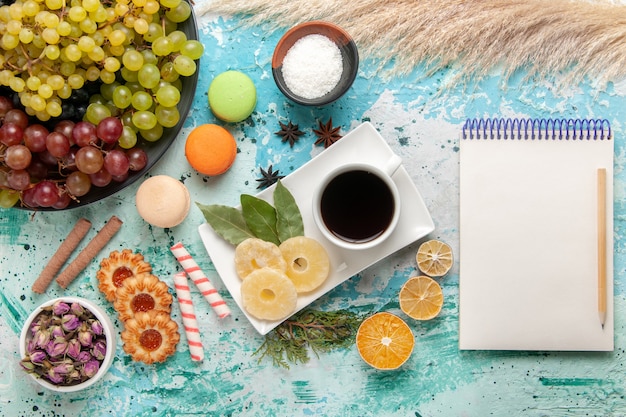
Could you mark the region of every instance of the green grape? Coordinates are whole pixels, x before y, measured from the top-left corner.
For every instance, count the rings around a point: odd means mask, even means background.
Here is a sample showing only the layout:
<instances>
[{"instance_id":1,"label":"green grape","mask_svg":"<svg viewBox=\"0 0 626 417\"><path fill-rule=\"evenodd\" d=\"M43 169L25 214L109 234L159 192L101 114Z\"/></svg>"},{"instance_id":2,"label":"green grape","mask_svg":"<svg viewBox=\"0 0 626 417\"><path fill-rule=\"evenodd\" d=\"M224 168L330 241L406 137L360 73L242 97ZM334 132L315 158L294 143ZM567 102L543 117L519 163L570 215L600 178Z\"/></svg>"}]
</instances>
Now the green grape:
<instances>
[{"instance_id":1,"label":"green grape","mask_svg":"<svg viewBox=\"0 0 626 417\"><path fill-rule=\"evenodd\" d=\"M98 27L96 22L90 18L88 17L87 17L78 24L80 28L84 33L91 34L95 33Z\"/></svg>"},{"instance_id":2,"label":"green grape","mask_svg":"<svg viewBox=\"0 0 626 417\"><path fill-rule=\"evenodd\" d=\"M26 87L29 89L34 91L38 89L41 85L41 81L39 77L35 76L31 76L27 78L26 83Z\"/></svg>"},{"instance_id":3,"label":"green grape","mask_svg":"<svg viewBox=\"0 0 626 417\"><path fill-rule=\"evenodd\" d=\"M84 82L85 80L84 76L77 74L72 74L67 78L67 82L70 87L75 90L82 88L84 86Z\"/></svg>"},{"instance_id":4,"label":"green grape","mask_svg":"<svg viewBox=\"0 0 626 417\"><path fill-rule=\"evenodd\" d=\"M142 54L134 49L131 49L126 51L122 57L122 63L128 70L133 71L138 71L144 67L144 59Z\"/></svg>"},{"instance_id":5,"label":"green grape","mask_svg":"<svg viewBox=\"0 0 626 417\"><path fill-rule=\"evenodd\" d=\"M141 129L139 132L140 134L146 141L153 142L157 141L162 137L163 133L163 128L159 123L152 128L150 129Z\"/></svg>"},{"instance_id":6,"label":"green grape","mask_svg":"<svg viewBox=\"0 0 626 417\"><path fill-rule=\"evenodd\" d=\"M89 17L95 22L99 23L106 22L108 18L108 15L106 10L101 4L95 11L91 12L89 12Z\"/></svg>"},{"instance_id":7,"label":"green grape","mask_svg":"<svg viewBox=\"0 0 626 417\"><path fill-rule=\"evenodd\" d=\"M78 62L82 57L82 53L76 44L69 44L62 50L62 54L64 54L67 59L72 62Z\"/></svg>"},{"instance_id":8,"label":"green grape","mask_svg":"<svg viewBox=\"0 0 626 417\"><path fill-rule=\"evenodd\" d=\"M99 46L96 45L92 50L88 52L88 58L95 62L100 62L104 59L105 59L106 54L103 48Z\"/></svg>"},{"instance_id":9,"label":"green grape","mask_svg":"<svg viewBox=\"0 0 626 417\"><path fill-rule=\"evenodd\" d=\"M57 96L61 98L62 99L67 99L71 96L72 92L72 90L70 86L65 83L64 83L63 87L57 91Z\"/></svg>"},{"instance_id":10,"label":"green grape","mask_svg":"<svg viewBox=\"0 0 626 417\"><path fill-rule=\"evenodd\" d=\"M40 10L40 8L39 3L33 0L28 0L23 3L23 12L25 16L32 17L36 15Z\"/></svg>"},{"instance_id":11,"label":"green grape","mask_svg":"<svg viewBox=\"0 0 626 417\"><path fill-rule=\"evenodd\" d=\"M10 81L9 86L12 90L19 93L23 91L24 91L25 85L25 81L22 79L18 77L12 77Z\"/></svg>"},{"instance_id":12,"label":"green grape","mask_svg":"<svg viewBox=\"0 0 626 417\"><path fill-rule=\"evenodd\" d=\"M137 18L134 23L133 26L135 32L142 35L148 32L149 26L149 22L142 18Z\"/></svg>"},{"instance_id":13,"label":"green grape","mask_svg":"<svg viewBox=\"0 0 626 417\"><path fill-rule=\"evenodd\" d=\"M9 33L13 35L19 35L20 32L22 28L22 22L20 21L14 20L10 20L10 21L6 23L5 28L6 33Z\"/></svg>"},{"instance_id":14,"label":"green grape","mask_svg":"<svg viewBox=\"0 0 626 417\"><path fill-rule=\"evenodd\" d=\"M175 81L179 78L179 74L175 71L173 62L168 61L164 62L160 69L161 75L162 80L167 81L165 82L171 83Z\"/></svg>"},{"instance_id":15,"label":"green grape","mask_svg":"<svg viewBox=\"0 0 626 417\"><path fill-rule=\"evenodd\" d=\"M76 69L76 65L74 63L70 62L64 62L60 65L59 70L60 74L67 77L75 73Z\"/></svg>"},{"instance_id":16,"label":"green grape","mask_svg":"<svg viewBox=\"0 0 626 417\"><path fill-rule=\"evenodd\" d=\"M133 4L137 7L144 7L146 3L146 0L132 0Z\"/></svg>"},{"instance_id":17,"label":"green grape","mask_svg":"<svg viewBox=\"0 0 626 417\"><path fill-rule=\"evenodd\" d=\"M159 58L155 55L151 49L144 49L141 53L144 59L144 63L147 63L157 65L159 61Z\"/></svg>"},{"instance_id":18,"label":"green grape","mask_svg":"<svg viewBox=\"0 0 626 417\"><path fill-rule=\"evenodd\" d=\"M85 120L86 120L97 126L100 121L108 117L111 117L111 112L107 106L103 104L97 103L91 103L87 108L85 114Z\"/></svg>"},{"instance_id":19,"label":"green grape","mask_svg":"<svg viewBox=\"0 0 626 417\"><path fill-rule=\"evenodd\" d=\"M136 81L131 81L133 82L128 82L125 84L127 88L129 88L132 94L137 93L135 92L144 91L145 93L145 89Z\"/></svg>"},{"instance_id":20,"label":"green grape","mask_svg":"<svg viewBox=\"0 0 626 417\"><path fill-rule=\"evenodd\" d=\"M142 110L144 111L138 111L133 114L132 119L133 124L140 130L149 130L153 128L157 125L157 119L154 113L148 111Z\"/></svg>"},{"instance_id":21,"label":"green grape","mask_svg":"<svg viewBox=\"0 0 626 417\"><path fill-rule=\"evenodd\" d=\"M159 89L156 93L156 99L161 106L170 107L174 107L179 103L180 99L180 91L172 85L166 85Z\"/></svg>"},{"instance_id":22,"label":"green grape","mask_svg":"<svg viewBox=\"0 0 626 417\"><path fill-rule=\"evenodd\" d=\"M22 44L27 44L33 41L34 37L34 32L29 28L22 28L18 36L20 42L24 43Z\"/></svg>"},{"instance_id":23,"label":"green grape","mask_svg":"<svg viewBox=\"0 0 626 417\"><path fill-rule=\"evenodd\" d=\"M82 7L88 12L92 12L97 11L100 5L100 1L98 0L83 0L82 3Z\"/></svg>"},{"instance_id":24,"label":"green grape","mask_svg":"<svg viewBox=\"0 0 626 417\"><path fill-rule=\"evenodd\" d=\"M87 18L87 13L85 9L81 6L74 6L69 9L68 17L75 22L80 22Z\"/></svg>"},{"instance_id":25,"label":"green grape","mask_svg":"<svg viewBox=\"0 0 626 417\"><path fill-rule=\"evenodd\" d=\"M61 76L57 74L53 74L47 78L46 83L51 86L52 89L56 90L60 90L63 86L65 83L65 79Z\"/></svg>"},{"instance_id":26,"label":"green grape","mask_svg":"<svg viewBox=\"0 0 626 417\"><path fill-rule=\"evenodd\" d=\"M173 22L177 23L181 23L187 20L191 15L191 8L190 4L186 1L181 1L176 7L166 11L165 14L166 17Z\"/></svg>"},{"instance_id":27,"label":"green grape","mask_svg":"<svg viewBox=\"0 0 626 417\"><path fill-rule=\"evenodd\" d=\"M44 52L46 57L51 60L55 60L59 58L60 54L60 50L58 46L54 45L48 45L47 47L46 45Z\"/></svg>"},{"instance_id":28,"label":"green grape","mask_svg":"<svg viewBox=\"0 0 626 417\"><path fill-rule=\"evenodd\" d=\"M194 60L200 59L204 52L204 46L199 41L195 40L187 40L184 44L180 49L180 53Z\"/></svg>"},{"instance_id":29,"label":"green grape","mask_svg":"<svg viewBox=\"0 0 626 417\"><path fill-rule=\"evenodd\" d=\"M103 68L111 72L115 72L119 70L121 66L120 61L115 57L106 57L104 60L103 64Z\"/></svg>"},{"instance_id":30,"label":"green grape","mask_svg":"<svg viewBox=\"0 0 626 417\"><path fill-rule=\"evenodd\" d=\"M180 120L180 113L177 107L166 107L162 105L158 105L155 110L155 114L159 122L163 127L170 128L175 126Z\"/></svg>"},{"instance_id":31,"label":"green grape","mask_svg":"<svg viewBox=\"0 0 626 417\"><path fill-rule=\"evenodd\" d=\"M65 21L61 21L56 28L57 33L61 36L69 36L72 30L72 26L69 22Z\"/></svg>"},{"instance_id":32,"label":"green grape","mask_svg":"<svg viewBox=\"0 0 626 417\"><path fill-rule=\"evenodd\" d=\"M58 15L54 13L47 12L43 17L42 22L43 26L47 27L48 28L57 28L60 23L60 20Z\"/></svg>"},{"instance_id":33,"label":"green grape","mask_svg":"<svg viewBox=\"0 0 626 417\"><path fill-rule=\"evenodd\" d=\"M118 83L117 81L110 84L106 84L101 86L100 88L100 92L102 96L105 100L111 100L116 89L118 87L122 84Z\"/></svg>"},{"instance_id":34,"label":"green grape","mask_svg":"<svg viewBox=\"0 0 626 417\"><path fill-rule=\"evenodd\" d=\"M139 69L138 74L138 82L145 88L151 89L159 84L160 78L160 72L157 66L153 64L147 64Z\"/></svg>"},{"instance_id":35,"label":"green grape","mask_svg":"<svg viewBox=\"0 0 626 417\"><path fill-rule=\"evenodd\" d=\"M144 40L148 42L152 42L156 39L162 36L164 36L164 32L162 26L159 24L154 22L149 24L149 28L147 32L143 35ZM150 3L151 0L149 0ZM145 6L144 9L145 11Z\"/></svg>"},{"instance_id":36,"label":"green grape","mask_svg":"<svg viewBox=\"0 0 626 417\"><path fill-rule=\"evenodd\" d=\"M4 33L1 39L2 48L7 49L15 49L19 44L19 37L15 35L12 35L8 33Z\"/></svg>"},{"instance_id":37,"label":"green grape","mask_svg":"<svg viewBox=\"0 0 626 417\"><path fill-rule=\"evenodd\" d=\"M116 87L114 91L112 96L112 100L116 107L120 109L124 109L131 105L131 102L133 94L130 89L126 86L121 85Z\"/></svg>"},{"instance_id":38,"label":"green grape","mask_svg":"<svg viewBox=\"0 0 626 417\"><path fill-rule=\"evenodd\" d=\"M138 77L137 72L138 71L131 71L124 67L123 66L120 70L121 77L126 81L129 82L136 82Z\"/></svg>"},{"instance_id":39,"label":"green grape","mask_svg":"<svg viewBox=\"0 0 626 417\"><path fill-rule=\"evenodd\" d=\"M45 99L37 94L33 94L30 99L28 108L29 107L30 107L37 112L44 111L47 103Z\"/></svg>"},{"instance_id":40,"label":"green grape","mask_svg":"<svg viewBox=\"0 0 626 417\"><path fill-rule=\"evenodd\" d=\"M175 69L180 75L185 76L190 76L194 74L196 70L196 64L194 60L184 55L180 55L175 58L173 63Z\"/></svg>"},{"instance_id":41,"label":"green grape","mask_svg":"<svg viewBox=\"0 0 626 417\"><path fill-rule=\"evenodd\" d=\"M62 105L59 103L55 101L51 101L47 103L45 111L46 112L52 117L57 117L61 115L62 113Z\"/></svg>"},{"instance_id":42,"label":"green grape","mask_svg":"<svg viewBox=\"0 0 626 417\"><path fill-rule=\"evenodd\" d=\"M121 45L125 42L126 38L126 36L125 32L119 29L115 29L117 30L114 30L108 34L107 38L112 46L117 46Z\"/></svg>"},{"instance_id":43,"label":"green grape","mask_svg":"<svg viewBox=\"0 0 626 417\"><path fill-rule=\"evenodd\" d=\"M39 95L45 99L48 99L52 96L54 92L51 86L47 84L42 84L38 89L37 91Z\"/></svg>"},{"instance_id":44,"label":"green grape","mask_svg":"<svg viewBox=\"0 0 626 417\"><path fill-rule=\"evenodd\" d=\"M100 73L100 80L106 84L109 84L115 82L116 78L116 74L109 71L103 69Z\"/></svg>"},{"instance_id":45,"label":"green grape","mask_svg":"<svg viewBox=\"0 0 626 417\"><path fill-rule=\"evenodd\" d=\"M100 76L100 69L94 65L90 65L85 74L86 81L87 80L92 82L98 80Z\"/></svg>"},{"instance_id":46,"label":"green grape","mask_svg":"<svg viewBox=\"0 0 626 417\"><path fill-rule=\"evenodd\" d=\"M172 8L177 7L181 0L160 0L161 5L166 8Z\"/></svg>"},{"instance_id":47,"label":"green grape","mask_svg":"<svg viewBox=\"0 0 626 417\"><path fill-rule=\"evenodd\" d=\"M138 91L133 94L132 98L131 103L134 108L139 111L144 111L150 109L153 104L153 99L151 95L144 91Z\"/></svg>"},{"instance_id":48,"label":"green grape","mask_svg":"<svg viewBox=\"0 0 626 417\"><path fill-rule=\"evenodd\" d=\"M175 52L179 51L183 44L187 41L187 37L185 33L184 32L179 30L175 30L168 34L167 37L171 40L172 44L172 48L173 52Z\"/></svg>"},{"instance_id":49,"label":"green grape","mask_svg":"<svg viewBox=\"0 0 626 417\"><path fill-rule=\"evenodd\" d=\"M47 7L51 10L58 10L62 8L65 4L65 1L63 0L45 0L45 3Z\"/></svg>"},{"instance_id":50,"label":"green grape","mask_svg":"<svg viewBox=\"0 0 626 417\"><path fill-rule=\"evenodd\" d=\"M12 19L17 20L21 20L24 16L23 12L23 8L21 4L22 3L15 2L9 6L9 15Z\"/></svg>"},{"instance_id":51,"label":"green grape","mask_svg":"<svg viewBox=\"0 0 626 417\"><path fill-rule=\"evenodd\" d=\"M155 39L152 43L152 50L156 56L165 56L170 54L173 50L173 44L170 38L166 36L162 36Z\"/></svg>"},{"instance_id":52,"label":"green grape","mask_svg":"<svg viewBox=\"0 0 626 417\"><path fill-rule=\"evenodd\" d=\"M77 45L80 50L84 52L89 52L93 50L96 46L95 40L92 37L84 35L79 38Z\"/></svg>"},{"instance_id":53,"label":"green grape","mask_svg":"<svg viewBox=\"0 0 626 417\"><path fill-rule=\"evenodd\" d=\"M129 126L124 125L123 128L122 133L118 141L119 146L124 149L130 149L134 147L137 143L137 136L134 130Z\"/></svg>"},{"instance_id":54,"label":"green grape","mask_svg":"<svg viewBox=\"0 0 626 417\"><path fill-rule=\"evenodd\" d=\"M13 207L20 199L20 192L12 190L6 189L0 190L0 207L7 209Z\"/></svg>"},{"instance_id":55,"label":"green grape","mask_svg":"<svg viewBox=\"0 0 626 417\"><path fill-rule=\"evenodd\" d=\"M158 1L154 0L146 0L145 4L143 7L143 11L148 14L154 14L160 11L160 5Z\"/></svg>"}]
</instances>

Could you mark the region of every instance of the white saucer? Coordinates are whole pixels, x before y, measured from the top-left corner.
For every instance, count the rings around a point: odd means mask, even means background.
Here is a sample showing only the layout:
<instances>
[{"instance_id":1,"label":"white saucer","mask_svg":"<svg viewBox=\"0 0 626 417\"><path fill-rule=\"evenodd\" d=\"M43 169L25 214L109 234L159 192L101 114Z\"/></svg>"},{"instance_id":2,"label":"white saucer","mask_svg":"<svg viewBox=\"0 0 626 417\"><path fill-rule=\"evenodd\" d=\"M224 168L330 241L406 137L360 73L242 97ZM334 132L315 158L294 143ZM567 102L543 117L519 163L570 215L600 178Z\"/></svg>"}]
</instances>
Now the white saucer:
<instances>
[{"instance_id":1,"label":"white saucer","mask_svg":"<svg viewBox=\"0 0 626 417\"><path fill-rule=\"evenodd\" d=\"M355 251L341 248L326 240L314 222L312 210L312 190L317 186L322 173L347 162L363 162L382 167L394 153L371 124L366 122L353 130L327 149L292 173L281 180L294 197L300 209L304 224L305 235L318 240L327 249L331 264L331 273L323 285L315 291L298 297L297 312L302 309L349 278L396 251L425 236L434 230L434 224L420 194L403 166L399 168L393 176L400 193L402 202L399 222L393 234L385 241L373 248ZM283 322L259 320L249 315L242 306L240 290L241 283L234 266L234 246L222 239L208 224L204 223L199 228L199 234L218 273L235 301L258 332L264 335ZM272 203L273 186L261 192L256 196Z\"/></svg>"}]
</instances>

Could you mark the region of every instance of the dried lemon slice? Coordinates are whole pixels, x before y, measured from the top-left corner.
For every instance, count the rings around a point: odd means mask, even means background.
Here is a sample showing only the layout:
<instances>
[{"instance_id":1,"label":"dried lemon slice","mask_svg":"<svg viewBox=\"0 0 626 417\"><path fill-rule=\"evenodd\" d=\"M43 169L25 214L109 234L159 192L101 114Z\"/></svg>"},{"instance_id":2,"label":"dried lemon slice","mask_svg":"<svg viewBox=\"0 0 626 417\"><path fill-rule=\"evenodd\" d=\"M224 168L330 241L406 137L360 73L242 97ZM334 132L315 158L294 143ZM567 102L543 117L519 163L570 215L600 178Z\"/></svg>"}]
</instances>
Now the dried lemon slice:
<instances>
[{"instance_id":1,"label":"dried lemon slice","mask_svg":"<svg viewBox=\"0 0 626 417\"><path fill-rule=\"evenodd\" d=\"M241 287L242 304L248 313L259 319L263 319L272 321L286 318L295 311L297 302L297 294L295 286L291 280L281 271L265 267L252 271L243 281Z\"/></svg>"},{"instance_id":2,"label":"dried lemon slice","mask_svg":"<svg viewBox=\"0 0 626 417\"><path fill-rule=\"evenodd\" d=\"M275 269L284 272L286 269L286 263L279 248L276 244L256 238L249 238L238 244L235 250L235 262L236 272L243 281L251 272L264 267Z\"/></svg>"},{"instance_id":3,"label":"dried lemon slice","mask_svg":"<svg viewBox=\"0 0 626 417\"><path fill-rule=\"evenodd\" d=\"M419 246L416 257L418 268L425 274L432 277L439 277L444 275L451 269L453 262L453 256L451 248L448 244L437 240L428 240Z\"/></svg>"},{"instance_id":4,"label":"dried lemon slice","mask_svg":"<svg viewBox=\"0 0 626 417\"><path fill-rule=\"evenodd\" d=\"M311 291L317 288L326 280L329 275L330 269L330 263L328 255L324 247L317 241L311 238L303 236L297 236L285 240L279 247L283 257L287 263L286 275L291 279L295 286L298 293L302 293Z\"/></svg>"},{"instance_id":5,"label":"dried lemon slice","mask_svg":"<svg viewBox=\"0 0 626 417\"><path fill-rule=\"evenodd\" d=\"M410 317L419 320L428 320L433 318L438 315L441 310L443 303L443 293L439 284L431 278L426 276L411 277L403 286L400 291L399 296L400 307L402 311Z\"/></svg>"},{"instance_id":6,"label":"dried lemon slice","mask_svg":"<svg viewBox=\"0 0 626 417\"><path fill-rule=\"evenodd\" d=\"M379 312L364 320L361 324L357 332L356 339L356 345L359 353L363 360L371 366L380 370L391 370L399 367L408 360L413 350L415 341L413 334L408 325L399 317L387 312Z\"/></svg>"}]
</instances>

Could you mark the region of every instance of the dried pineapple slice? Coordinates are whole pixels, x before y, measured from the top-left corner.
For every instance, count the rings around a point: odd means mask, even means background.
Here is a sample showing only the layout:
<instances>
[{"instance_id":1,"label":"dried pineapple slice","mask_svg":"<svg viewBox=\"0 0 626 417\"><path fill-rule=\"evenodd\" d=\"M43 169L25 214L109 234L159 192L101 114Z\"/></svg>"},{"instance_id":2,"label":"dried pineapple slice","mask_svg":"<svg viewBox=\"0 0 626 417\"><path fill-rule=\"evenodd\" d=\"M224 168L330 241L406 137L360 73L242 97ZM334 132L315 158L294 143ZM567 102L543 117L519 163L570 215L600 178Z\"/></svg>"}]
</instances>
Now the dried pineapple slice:
<instances>
[{"instance_id":1,"label":"dried pineapple slice","mask_svg":"<svg viewBox=\"0 0 626 417\"><path fill-rule=\"evenodd\" d=\"M252 271L243 281L241 287L242 304L248 313L257 318L271 321L284 319L290 315L295 311L297 302L297 293L294 285L284 272L265 267Z\"/></svg>"},{"instance_id":2,"label":"dried pineapple slice","mask_svg":"<svg viewBox=\"0 0 626 417\"><path fill-rule=\"evenodd\" d=\"M256 238L249 238L240 243L235 250L235 265L238 276L243 280L251 273L256 270L265 267L274 269L285 272L287 265L278 246L273 243Z\"/></svg>"},{"instance_id":3,"label":"dried pineapple slice","mask_svg":"<svg viewBox=\"0 0 626 417\"><path fill-rule=\"evenodd\" d=\"M328 255L324 247L317 240L304 236L298 236L287 239L279 247L281 253L287 264L286 275L291 279L295 286L298 293L305 293L316 289L326 280L329 275L330 269L330 263Z\"/></svg>"}]
</instances>

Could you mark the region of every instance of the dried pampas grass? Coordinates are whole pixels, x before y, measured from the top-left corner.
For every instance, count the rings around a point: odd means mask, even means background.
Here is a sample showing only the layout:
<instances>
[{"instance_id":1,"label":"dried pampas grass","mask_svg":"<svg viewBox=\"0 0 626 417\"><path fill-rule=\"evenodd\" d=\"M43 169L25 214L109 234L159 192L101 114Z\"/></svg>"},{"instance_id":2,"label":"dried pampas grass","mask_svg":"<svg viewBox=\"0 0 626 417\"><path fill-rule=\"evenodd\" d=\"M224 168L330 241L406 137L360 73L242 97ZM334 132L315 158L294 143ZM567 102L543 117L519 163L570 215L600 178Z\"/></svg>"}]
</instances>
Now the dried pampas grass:
<instances>
[{"instance_id":1,"label":"dried pampas grass","mask_svg":"<svg viewBox=\"0 0 626 417\"><path fill-rule=\"evenodd\" d=\"M245 23L264 26L271 30L288 27L304 21L319 19L330 21L340 25L353 36L363 57L378 60L383 68L387 63L392 75L408 74L421 64L431 71L453 66L462 77L483 76L499 65L504 79L508 79L517 69L524 69L529 77L559 78L561 83L578 83L586 77L599 84L621 80L626 74L626 5L603 1L563 0L433 0L429 1L405 0L211 0L197 13L243 14Z\"/></svg>"}]
</instances>

